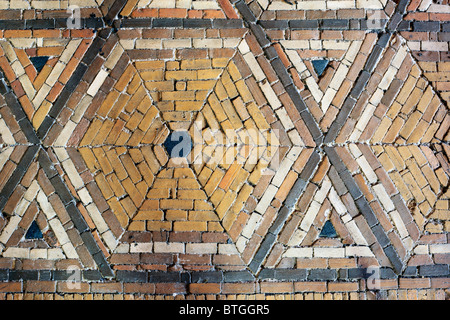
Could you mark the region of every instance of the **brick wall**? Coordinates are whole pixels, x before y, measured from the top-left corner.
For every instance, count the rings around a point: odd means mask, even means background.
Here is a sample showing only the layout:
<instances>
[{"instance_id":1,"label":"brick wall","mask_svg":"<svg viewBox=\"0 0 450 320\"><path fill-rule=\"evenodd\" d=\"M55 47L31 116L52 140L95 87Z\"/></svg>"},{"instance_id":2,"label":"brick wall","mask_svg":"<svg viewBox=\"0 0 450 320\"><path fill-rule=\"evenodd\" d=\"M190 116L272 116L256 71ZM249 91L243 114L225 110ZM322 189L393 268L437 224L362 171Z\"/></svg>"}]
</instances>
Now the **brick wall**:
<instances>
[{"instance_id":1,"label":"brick wall","mask_svg":"<svg viewBox=\"0 0 450 320\"><path fill-rule=\"evenodd\" d=\"M449 155L448 23L450 11L447 3L417 0L385 1L270 1L218 0L211 1L108 0L73 2L78 7L68 10L66 1L0 1L0 299L200 299L356 300L363 299L448 299L450 254ZM185 151L173 154L173 137L182 131Z\"/></svg>"}]
</instances>

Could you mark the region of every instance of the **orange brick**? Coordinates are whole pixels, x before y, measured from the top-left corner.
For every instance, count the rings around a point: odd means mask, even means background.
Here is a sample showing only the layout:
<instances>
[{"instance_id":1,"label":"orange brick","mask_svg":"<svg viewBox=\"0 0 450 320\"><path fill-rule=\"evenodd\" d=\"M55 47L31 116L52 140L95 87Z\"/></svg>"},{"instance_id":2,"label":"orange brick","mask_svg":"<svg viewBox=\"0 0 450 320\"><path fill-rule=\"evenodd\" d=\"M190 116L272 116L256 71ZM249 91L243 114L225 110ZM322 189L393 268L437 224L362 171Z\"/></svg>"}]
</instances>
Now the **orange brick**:
<instances>
[{"instance_id":1,"label":"orange brick","mask_svg":"<svg viewBox=\"0 0 450 320\"><path fill-rule=\"evenodd\" d=\"M357 283L359 282L329 282L328 285L328 291L333 292L339 292L354 291L358 291L359 284Z\"/></svg>"},{"instance_id":2,"label":"orange brick","mask_svg":"<svg viewBox=\"0 0 450 320\"><path fill-rule=\"evenodd\" d=\"M30 30L5 30L4 33L4 38L31 38L32 36L32 31Z\"/></svg>"},{"instance_id":3,"label":"orange brick","mask_svg":"<svg viewBox=\"0 0 450 320\"><path fill-rule=\"evenodd\" d=\"M330 269L331 268L355 268L357 267L357 263L355 258L335 258L333 259L329 259L328 261Z\"/></svg>"},{"instance_id":4,"label":"orange brick","mask_svg":"<svg viewBox=\"0 0 450 320\"><path fill-rule=\"evenodd\" d=\"M151 283L124 283L124 290L123 288L124 293L137 293L150 294L154 294L155 292L155 284Z\"/></svg>"},{"instance_id":5,"label":"orange brick","mask_svg":"<svg viewBox=\"0 0 450 320\"><path fill-rule=\"evenodd\" d=\"M256 285L253 283L224 283L223 286L222 293L225 294L248 294L255 293L256 289Z\"/></svg>"},{"instance_id":6,"label":"orange brick","mask_svg":"<svg viewBox=\"0 0 450 320\"><path fill-rule=\"evenodd\" d=\"M163 8L159 9L159 17L162 18L186 18L187 16L187 9L177 8Z\"/></svg>"},{"instance_id":7,"label":"orange brick","mask_svg":"<svg viewBox=\"0 0 450 320\"><path fill-rule=\"evenodd\" d=\"M122 283L112 282L110 283L92 283L91 286L91 292L96 293L118 293L122 292Z\"/></svg>"},{"instance_id":8,"label":"orange brick","mask_svg":"<svg viewBox=\"0 0 450 320\"><path fill-rule=\"evenodd\" d=\"M82 282L77 282L73 283L69 282L58 282L56 291L62 293L87 293L90 291L90 287L88 283Z\"/></svg>"},{"instance_id":9,"label":"orange brick","mask_svg":"<svg viewBox=\"0 0 450 320\"><path fill-rule=\"evenodd\" d=\"M429 288L431 287L431 283L429 278L420 278L414 279L400 278L399 281L399 287L403 289L425 288Z\"/></svg>"},{"instance_id":10,"label":"orange brick","mask_svg":"<svg viewBox=\"0 0 450 320\"><path fill-rule=\"evenodd\" d=\"M191 283L189 286L189 292L193 294L217 294L221 292L221 284L219 283Z\"/></svg>"},{"instance_id":11,"label":"orange brick","mask_svg":"<svg viewBox=\"0 0 450 320\"><path fill-rule=\"evenodd\" d=\"M294 285L294 291L297 292L326 292L327 290L327 283L325 282L295 282Z\"/></svg>"},{"instance_id":12,"label":"orange brick","mask_svg":"<svg viewBox=\"0 0 450 320\"><path fill-rule=\"evenodd\" d=\"M263 282L260 284L261 292L264 293L284 293L288 292L291 293L294 291L294 287L293 283L289 282Z\"/></svg>"}]
</instances>

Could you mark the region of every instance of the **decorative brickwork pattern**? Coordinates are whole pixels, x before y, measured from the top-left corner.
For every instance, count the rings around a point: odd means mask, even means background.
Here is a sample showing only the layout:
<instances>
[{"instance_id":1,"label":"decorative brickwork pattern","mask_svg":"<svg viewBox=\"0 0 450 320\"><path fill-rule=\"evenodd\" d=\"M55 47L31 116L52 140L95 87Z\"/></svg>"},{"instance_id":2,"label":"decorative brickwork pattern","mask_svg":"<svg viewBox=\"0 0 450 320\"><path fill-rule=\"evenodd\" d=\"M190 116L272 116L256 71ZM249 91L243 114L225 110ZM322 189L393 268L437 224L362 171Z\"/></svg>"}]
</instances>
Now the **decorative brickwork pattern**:
<instances>
[{"instance_id":1,"label":"decorative brickwork pattern","mask_svg":"<svg viewBox=\"0 0 450 320\"><path fill-rule=\"evenodd\" d=\"M423 0L312 1L222 0L109 0L99 1L0 1L0 299L427 299L449 299L450 168L450 125L448 77L448 3Z\"/></svg>"}]
</instances>

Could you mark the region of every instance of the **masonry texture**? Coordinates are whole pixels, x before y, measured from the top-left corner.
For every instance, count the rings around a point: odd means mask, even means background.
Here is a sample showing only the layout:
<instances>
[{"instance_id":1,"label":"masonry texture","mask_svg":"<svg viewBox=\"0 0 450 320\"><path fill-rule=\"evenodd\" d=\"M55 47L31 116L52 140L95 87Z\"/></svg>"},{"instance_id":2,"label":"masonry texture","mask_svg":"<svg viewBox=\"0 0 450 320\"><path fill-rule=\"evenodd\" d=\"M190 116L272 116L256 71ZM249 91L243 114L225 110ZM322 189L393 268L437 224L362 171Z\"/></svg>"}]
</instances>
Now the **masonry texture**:
<instances>
[{"instance_id":1,"label":"masonry texture","mask_svg":"<svg viewBox=\"0 0 450 320\"><path fill-rule=\"evenodd\" d=\"M283 0L97 0L41 1L0 0L0 299L126 300L131 299L288 299L292 300L421 299L444 300L450 297L450 142L450 5L444 0L306 0L289 3Z\"/></svg>"}]
</instances>

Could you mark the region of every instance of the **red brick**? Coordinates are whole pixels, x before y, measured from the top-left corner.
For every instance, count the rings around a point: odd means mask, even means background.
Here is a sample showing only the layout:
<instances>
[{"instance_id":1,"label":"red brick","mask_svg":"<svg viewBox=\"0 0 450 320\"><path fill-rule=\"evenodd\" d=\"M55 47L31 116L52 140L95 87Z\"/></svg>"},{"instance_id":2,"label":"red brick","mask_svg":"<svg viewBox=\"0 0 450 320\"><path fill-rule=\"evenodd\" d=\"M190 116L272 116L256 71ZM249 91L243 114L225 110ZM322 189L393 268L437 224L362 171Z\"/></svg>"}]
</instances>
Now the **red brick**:
<instances>
[{"instance_id":1,"label":"red brick","mask_svg":"<svg viewBox=\"0 0 450 320\"><path fill-rule=\"evenodd\" d=\"M218 3L226 15L229 19L239 19L239 17L231 4L229 0L217 0Z\"/></svg>"},{"instance_id":2,"label":"red brick","mask_svg":"<svg viewBox=\"0 0 450 320\"><path fill-rule=\"evenodd\" d=\"M155 292L155 284L151 283L124 283L124 290L123 288L124 293L135 293L154 294Z\"/></svg>"},{"instance_id":3,"label":"red brick","mask_svg":"<svg viewBox=\"0 0 450 320\"><path fill-rule=\"evenodd\" d=\"M31 281L26 281L25 286L25 291L30 292L55 292L56 288L56 282L54 281L39 281L29 280Z\"/></svg>"},{"instance_id":4,"label":"red brick","mask_svg":"<svg viewBox=\"0 0 450 320\"><path fill-rule=\"evenodd\" d=\"M0 282L0 292L22 292L22 282Z\"/></svg>"},{"instance_id":5,"label":"red brick","mask_svg":"<svg viewBox=\"0 0 450 320\"><path fill-rule=\"evenodd\" d=\"M92 283L91 286L91 292L96 293L121 293L122 291L122 283L112 282L110 283Z\"/></svg>"},{"instance_id":6,"label":"red brick","mask_svg":"<svg viewBox=\"0 0 450 320\"><path fill-rule=\"evenodd\" d=\"M155 293L158 294L182 294L186 293L186 285L183 283L156 283L155 286Z\"/></svg>"},{"instance_id":7,"label":"red brick","mask_svg":"<svg viewBox=\"0 0 450 320\"><path fill-rule=\"evenodd\" d=\"M248 294L255 293L256 289L256 284L254 283L224 283L223 286L222 293L225 294Z\"/></svg>"}]
</instances>

